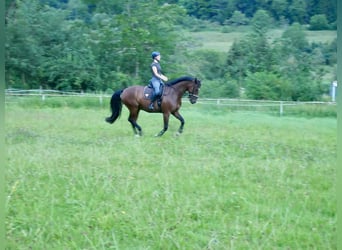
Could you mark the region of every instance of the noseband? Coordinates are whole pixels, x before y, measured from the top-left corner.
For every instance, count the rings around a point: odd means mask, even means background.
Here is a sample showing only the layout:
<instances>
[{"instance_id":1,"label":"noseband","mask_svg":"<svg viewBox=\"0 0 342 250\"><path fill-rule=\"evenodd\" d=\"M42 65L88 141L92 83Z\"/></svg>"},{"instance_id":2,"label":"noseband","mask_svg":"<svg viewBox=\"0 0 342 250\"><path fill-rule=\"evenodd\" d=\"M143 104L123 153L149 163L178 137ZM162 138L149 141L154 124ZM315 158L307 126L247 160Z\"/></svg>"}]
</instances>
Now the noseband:
<instances>
[{"instance_id":1,"label":"noseband","mask_svg":"<svg viewBox=\"0 0 342 250\"><path fill-rule=\"evenodd\" d=\"M189 93L189 98L195 97L196 98L200 97L199 96L192 93Z\"/></svg>"},{"instance_id":2,"label":"noseband","mask_svg":"<svg viewBox=\"0 0 342 250\"><path fill-rule=\"evenodd\" d=\"M198 84L197 79L195 79L195 83L191 92L189 90L189 98L194 98L192 97L198 98L199 96L194 94L195 90L195 86Z\"/></svg>"}]
</instances>

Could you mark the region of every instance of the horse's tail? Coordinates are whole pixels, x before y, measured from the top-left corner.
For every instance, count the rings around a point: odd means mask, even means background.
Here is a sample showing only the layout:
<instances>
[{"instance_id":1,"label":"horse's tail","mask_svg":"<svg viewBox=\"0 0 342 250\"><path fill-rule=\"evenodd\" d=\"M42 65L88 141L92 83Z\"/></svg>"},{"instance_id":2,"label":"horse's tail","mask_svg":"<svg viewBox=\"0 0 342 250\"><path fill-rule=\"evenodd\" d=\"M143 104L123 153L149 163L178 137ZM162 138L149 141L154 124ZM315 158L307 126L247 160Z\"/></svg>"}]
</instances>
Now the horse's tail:
<instances>
[{"instance_id":1,"label":"horse's tail","mask_svg":"<svg viewBox=\"0 0 342 250\"><path fill-rule=\"evenodd\" d=\"M110 105L112 113L112 115L111 116L106 118L105 121L111 124L114 123L121 114L122 106L121 98L120 96L123 91L124 90L119 90L114 93L111 98Z\"/></svg>"}]
</instances>

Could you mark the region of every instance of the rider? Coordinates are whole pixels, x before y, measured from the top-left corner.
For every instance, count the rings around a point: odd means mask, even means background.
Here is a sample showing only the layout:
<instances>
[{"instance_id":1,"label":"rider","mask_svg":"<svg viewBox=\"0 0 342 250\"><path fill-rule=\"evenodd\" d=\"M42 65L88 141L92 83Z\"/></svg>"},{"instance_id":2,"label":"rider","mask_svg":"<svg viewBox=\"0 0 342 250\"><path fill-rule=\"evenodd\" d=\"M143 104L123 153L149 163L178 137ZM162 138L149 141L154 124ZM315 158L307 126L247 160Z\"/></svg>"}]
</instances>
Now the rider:
<instances>
[{"instance_id":1,"label":"rider","mask_svg":"<svg viewBox=\"0 0 342 250\"><path fill-rule=\"evenodd\" d=\"M161 69L160 62L161 57L160 52L155 52L152 52L152 57L153 61L151 65L152 75L152 77L151 82L154 90L154 94L152 95L151 102L149 106L149 109L152 110L154 109L153 104L156 99L161 95L160 91L160 87L163 83L163 81L167 81L168 79L166 76L161 73Z\"/></svg>"}]
</instances>

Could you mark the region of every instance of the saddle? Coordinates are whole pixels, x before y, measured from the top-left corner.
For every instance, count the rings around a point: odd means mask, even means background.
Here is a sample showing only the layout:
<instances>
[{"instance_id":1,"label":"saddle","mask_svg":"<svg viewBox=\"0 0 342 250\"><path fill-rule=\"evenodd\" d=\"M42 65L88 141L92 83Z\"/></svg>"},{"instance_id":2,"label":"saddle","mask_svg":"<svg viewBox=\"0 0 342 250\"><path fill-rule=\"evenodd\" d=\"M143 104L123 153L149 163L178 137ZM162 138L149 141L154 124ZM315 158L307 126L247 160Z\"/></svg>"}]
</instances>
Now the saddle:
<instances>
[{"instance_id":1,"label":"saddle","mask_svg":"<svg viewBox=\"0 0 342 250\"><path fill-rule=\"evenodd\" d=\"M154 91L154 89L151 82L146 86L145 85L144 90L143 92L144 98L151 101L153 97ZM162 99L164 91L164 84L161 84L160 86L160 90L161 94L158 97L157 102L158 100L158 105L160 106Z\"/></svg>"}]
</instances>

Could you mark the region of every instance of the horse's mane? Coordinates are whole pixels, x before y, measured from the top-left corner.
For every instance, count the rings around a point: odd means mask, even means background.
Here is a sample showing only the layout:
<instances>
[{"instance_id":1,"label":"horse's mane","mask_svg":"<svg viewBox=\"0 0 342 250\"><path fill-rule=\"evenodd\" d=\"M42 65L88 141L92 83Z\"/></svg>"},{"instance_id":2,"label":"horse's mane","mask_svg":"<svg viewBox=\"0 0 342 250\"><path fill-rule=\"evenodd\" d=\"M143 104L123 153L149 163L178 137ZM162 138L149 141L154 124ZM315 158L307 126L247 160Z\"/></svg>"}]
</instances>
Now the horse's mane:
<instances>
[{"instance_id":1,"label":"horse's mane","mask_svg":"<svg viewBox=\"0 0 342 250\"><path fill-rule=\"evenodd\" d=\"M184 77L177 78L173 80L168 81L166 84L167 86L171 86L176 84L182 81L191 81L195 78L188 76L182 76Z\"/></svg>"}]
</instances>

